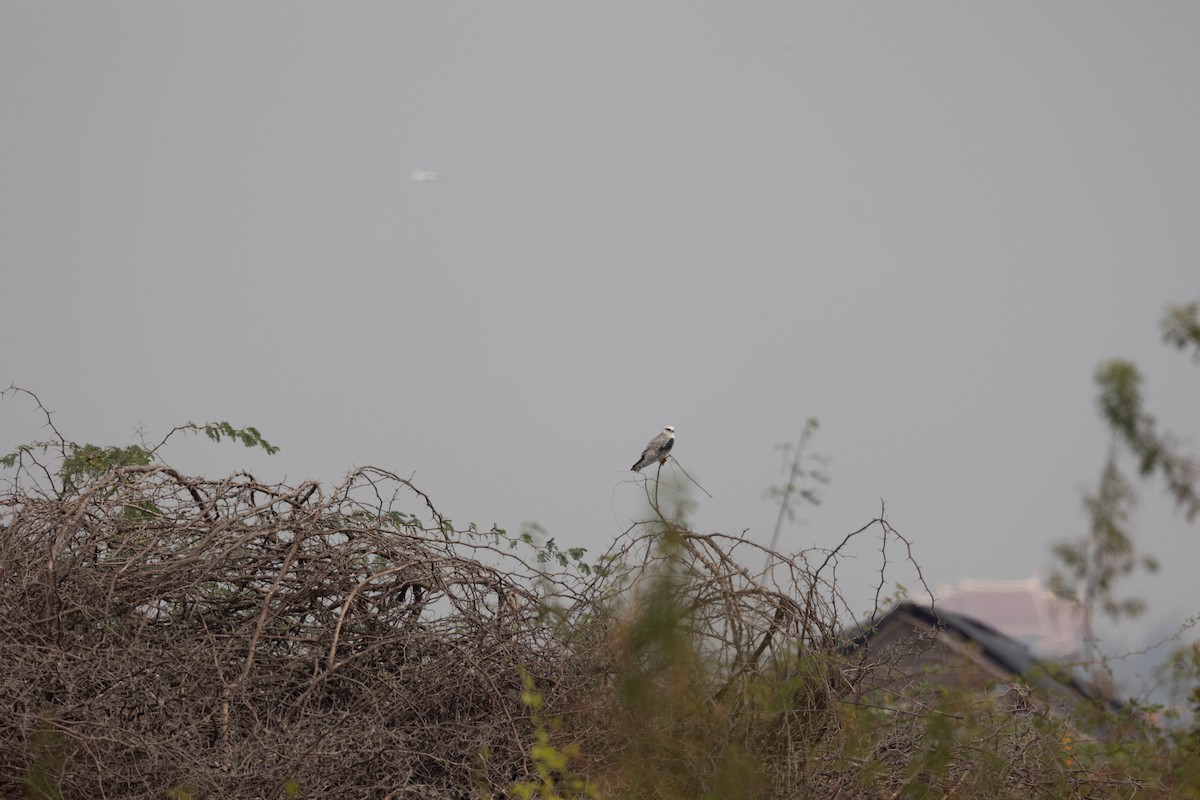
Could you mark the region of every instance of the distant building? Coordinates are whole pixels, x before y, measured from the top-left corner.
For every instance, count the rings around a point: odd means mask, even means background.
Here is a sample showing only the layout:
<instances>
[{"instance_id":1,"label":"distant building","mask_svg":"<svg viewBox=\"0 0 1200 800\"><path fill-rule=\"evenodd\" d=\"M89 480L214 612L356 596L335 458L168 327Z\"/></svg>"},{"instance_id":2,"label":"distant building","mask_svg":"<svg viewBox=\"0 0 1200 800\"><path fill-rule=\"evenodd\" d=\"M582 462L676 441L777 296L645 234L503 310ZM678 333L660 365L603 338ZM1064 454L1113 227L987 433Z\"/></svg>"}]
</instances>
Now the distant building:
<instances>
[{"instance_id":1,"label":"distant building","mask_svg":"<svg viewBox=\"0 0 1200 800\"><path fill-rule=\"evenodd\" d=\"M1065 660L1076 658L1081 653L1084 630L1082 608L1053 595L1036 577L1023 580L965 580L936 592L935 609L963 614L982 622L1022 643L1037 654Z\"/></svg>"}]
</instances>

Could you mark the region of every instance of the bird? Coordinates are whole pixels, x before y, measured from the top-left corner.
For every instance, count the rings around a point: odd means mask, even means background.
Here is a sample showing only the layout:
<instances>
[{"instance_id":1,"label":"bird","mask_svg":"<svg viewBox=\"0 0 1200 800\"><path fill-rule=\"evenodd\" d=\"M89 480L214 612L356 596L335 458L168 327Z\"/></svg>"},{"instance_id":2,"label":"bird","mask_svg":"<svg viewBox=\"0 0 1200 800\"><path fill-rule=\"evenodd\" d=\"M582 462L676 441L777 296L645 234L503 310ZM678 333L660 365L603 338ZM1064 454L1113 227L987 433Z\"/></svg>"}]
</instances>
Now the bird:
<instances>
[{"instance_id":1,"label":"bird","mask_svg":"<svg viewBox=\"0 0 1200 800\"><path fill-rule=\"evenodd\" d=\"M665 464L674 443L675 427L669 425L664 428L662 432L650 441L638 460L631 468L634 471L640 471L657 460L661 464Z\"/></svg>"}]
</instances>

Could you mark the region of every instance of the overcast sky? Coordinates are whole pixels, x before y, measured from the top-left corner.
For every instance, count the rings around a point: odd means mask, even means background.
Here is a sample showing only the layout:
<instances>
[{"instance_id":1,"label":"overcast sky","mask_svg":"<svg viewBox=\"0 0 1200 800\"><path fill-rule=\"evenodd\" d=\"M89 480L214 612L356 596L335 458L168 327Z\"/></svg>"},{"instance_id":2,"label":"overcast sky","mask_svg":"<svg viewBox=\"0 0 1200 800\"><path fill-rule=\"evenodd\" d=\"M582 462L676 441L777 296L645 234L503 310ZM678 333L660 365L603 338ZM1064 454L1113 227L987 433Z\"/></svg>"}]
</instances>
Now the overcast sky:
<instances>
[{"instance_id":1,"label":"overcast sky","mask_svg":"<svg viewBox=\"0 0 1200 800\"><path fill-rule=\"evenodd\" d=\"M1050 542L1084 531L1080 491L1097 477L1108 440L1095 412L1092 374L1102 358L1131 357L1145 370L1152 409L1183 436L1199 435L1200 369L1160 344L1157 323L1165 304L1200 298L1200 5L1193 3L806 4L802 3L55 3L10 1L0 5L0 243L5 336L0 381L36 390L75 440L121 444L187 420L257 425L282 450L275 458L193 440L167 452L179 468L215 475L246 466L268 480L334 479L365 463L409 474L456 523L540 524L561 543L600 552L638 515L642 496L627 467L664 424L677 426L676 456L714 498L699 497L694 526L769 541L776 511L762 493L780 480L778 443L794 440L810 415L822 423L813 448L831 458L825 502L784 533L784 547L830 546L877 514L882 499L935 587L966 578L1022 578L1048 570ZM1137 522L1138 545L1163 560L1161 575L1127 584L1150 602L1150 615L1116 635L1136 647L1199 611L1200 530L1181 521L1157 487L1148 486ZM28 400L0 404L0 449L44 435ZM864 540L858 565L869 574L875 542ZM851 591L868 585L849 571Z\"/></svg>"}]
</instances>

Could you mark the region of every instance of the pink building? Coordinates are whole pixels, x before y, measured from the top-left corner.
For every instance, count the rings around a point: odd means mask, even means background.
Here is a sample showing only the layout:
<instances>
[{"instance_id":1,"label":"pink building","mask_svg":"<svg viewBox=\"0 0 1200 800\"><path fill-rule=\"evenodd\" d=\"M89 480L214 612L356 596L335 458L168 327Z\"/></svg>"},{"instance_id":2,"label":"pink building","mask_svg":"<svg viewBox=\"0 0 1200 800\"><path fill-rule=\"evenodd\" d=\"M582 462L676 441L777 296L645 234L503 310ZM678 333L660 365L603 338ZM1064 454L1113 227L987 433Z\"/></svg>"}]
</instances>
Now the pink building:
<instances>
[{"instance_id":1,"label":"pink building","mask_svg":"<svg viewBox=\"0 0 1200 800\"><path fill-rule=\"evenodd\" d=\"M1056 597L1036 577L1023 580L962 580L955 586L943 587L935 595L937 608L970 616L1023 643L1036 653L1061 659L1077 657L1082 649L1083 615L1080 607Z\"/></svg>"}]
</instances>

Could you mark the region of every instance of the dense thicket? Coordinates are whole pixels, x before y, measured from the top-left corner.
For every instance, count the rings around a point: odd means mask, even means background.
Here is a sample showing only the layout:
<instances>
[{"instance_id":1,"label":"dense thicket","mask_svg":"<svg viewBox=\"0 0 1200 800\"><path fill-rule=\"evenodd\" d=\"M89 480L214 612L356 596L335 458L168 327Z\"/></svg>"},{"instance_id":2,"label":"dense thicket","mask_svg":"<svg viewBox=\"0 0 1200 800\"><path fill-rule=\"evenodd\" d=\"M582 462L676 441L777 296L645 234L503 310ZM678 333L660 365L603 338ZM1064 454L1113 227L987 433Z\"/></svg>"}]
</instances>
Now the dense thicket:
<instances>
[{"instance_id":1,"label":"dense thicket","mask_svg":"<svg viewBox=\"0 0 1200 800\"><path fill-rule=\"evenodd\" d=\"M1067 726L1045 714L1021 717L961 697L946 707L908 705L900 712L877 708L862 698L877 665L841 655L839 632L853 618L832 581L840 549L771 556L773 568L755 573L764 551L738 537L693 532L660 516L631 528L598 563L498 531L457 530L410 482L379 469L359 469L337 487L264 485L243 472L218 481L187 477L161 464L128 464L80 480L63 493L16 481L0 498L0 797L359 798L536 796L687 797L1101 796L1164 788L1166 778L1095 760L1082 745L1065 745ZM880 518L856 534L904 541Z\"/></svg>"}]
</instances>

